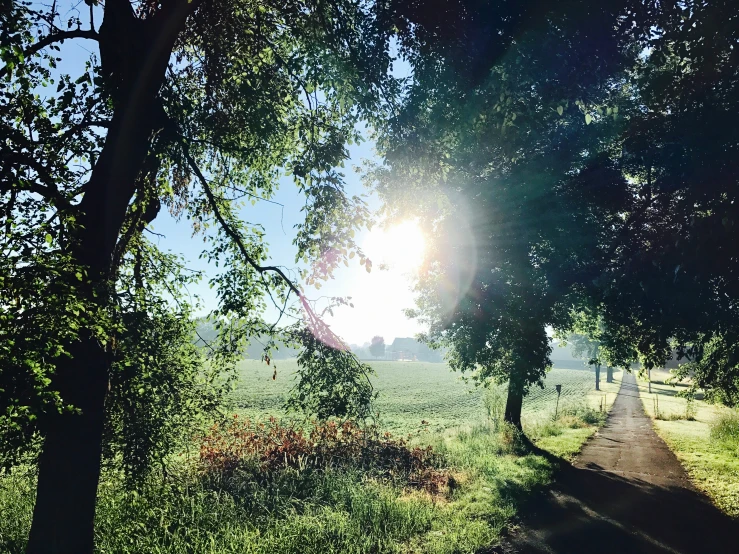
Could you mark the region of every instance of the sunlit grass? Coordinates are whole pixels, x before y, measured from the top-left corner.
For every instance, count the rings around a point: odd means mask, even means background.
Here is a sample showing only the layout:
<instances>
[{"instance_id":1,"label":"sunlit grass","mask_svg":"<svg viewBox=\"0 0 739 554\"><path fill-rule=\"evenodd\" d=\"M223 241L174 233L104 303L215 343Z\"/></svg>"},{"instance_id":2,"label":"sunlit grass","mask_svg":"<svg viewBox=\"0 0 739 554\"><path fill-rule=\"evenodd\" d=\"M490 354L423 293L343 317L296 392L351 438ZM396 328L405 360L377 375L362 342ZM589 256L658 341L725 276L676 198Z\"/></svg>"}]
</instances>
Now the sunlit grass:
<instances>
[{"instance_id":1,"label":"sunlit grass","mask_svg":"<svg viewBox=\"0 0 739 554\"><path fill-rule=\"evenodd\" d=\"M675 453L693 480L696 486L707 494L721 510L733 516L739 517L739 445L732 437L739 436L739 426L734 426L739 420L736 412L720 406L708 404L702 400L693 400L693 408L688 409L688 400L674 396L680 388L664 383L670 376L668 371L652 370L652 394L647 393L647 380L639 379L640 394L646 411L654 420L655 429ZM694 420L686 419L691 414Z\"/></svg>"},{"instance_id":2,"label":"sunlit grass","mask_svg":"<svg viewBox=\"0 0 739 554\"><path fill-rule=\"evenodd\" d=\"M458 381L444 364L379 363L376 383L391 426L405 434L419 427L421 420L432 421L431 430L414 435L413 442L431 444L439 456L439 469L449 475L449 486L438 494L413 489L349 466L341 469L282 469L267 479L246 472L224 487L202 480L192 463L182 461L171 468L168 477L155 476L141 493L127 491L118 475L105 472L100 489L96 523L97 553L237 554L362 553L472 554L496 544L528 495L550 484L558 464L555 458L534 453L517 433L506 427L496 428L485 416L480 392ZM538 447L563 458L571 458L606 416L601 410L602 394L591 394L592 372L556 369L546 381L545 389L525 402L525 429ZM31 519L34 493L32 473L20 471L0 479L0 552L22 553ZM282 362L276 382L254 362L244 365L252 380L242 382L235 398L243 411L256 416L279 412L280 396L289 388L288 363ZM564 385L563 396L556 421L550 390L556 382Z\"/></svg>"}]
</instances>

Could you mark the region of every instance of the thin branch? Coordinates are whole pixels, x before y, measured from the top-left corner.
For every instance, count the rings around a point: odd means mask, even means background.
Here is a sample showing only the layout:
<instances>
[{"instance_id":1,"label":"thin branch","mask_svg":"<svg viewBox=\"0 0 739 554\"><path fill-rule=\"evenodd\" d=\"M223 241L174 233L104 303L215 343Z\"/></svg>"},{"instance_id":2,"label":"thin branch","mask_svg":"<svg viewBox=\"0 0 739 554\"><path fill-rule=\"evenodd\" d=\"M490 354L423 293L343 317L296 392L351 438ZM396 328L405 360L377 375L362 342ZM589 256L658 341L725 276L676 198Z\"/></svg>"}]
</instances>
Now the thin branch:
<instances>
[{"instance_id":1,"label":"thin branch","mask_svg":"<svg viewBox=\"0 0 739 554\"><path fill-rule=\"evenodd\" d=\"M44 48L54 43L63 41L67 39L82 38L99 41L99 34L92 30L78 29L66 31L59 31L44 37L24 51L23 56L25 60L36 54ZM7 65L0 69L0 79L4 78L8 72L8 67Z\"/></svg>"},{"instance_id":2,"label":"thin branch","mask_svg":"<svg viewBox=\"0 0 739 554\"><path fill-rule=\"evenodd\" d=\"M188 163L200 182L216 218L224 231L234 241L242 255L250 266L261 274L268 272L272 272L277 273L288 287L291 290L300 297L303 297L300 291L297 287L285 274L278 266L261 266L251 257L242 240L238 233L229 225L222 215L216 199L205 177L191 154L185 142L181 141L183 152Z\"/></svg>"},{"instance_id":3,"label":"thin branch","mask_svg":"<svg viewBox=\"0 0 739 554\"><path fill-rule=\"evenodd\" d=\"M3 161L8 164L9 169L15 162L21 165L25 164L33 170L48 185L43 185L30 179L26 185L5 187L0 182L0 190L10 189L17 190L22 190L38 194L50 201L59 208L63 208L69 210L73 209L73 206L68 198L58 189L54 186L52 178L45 167L34 158L15 152L6 157Z\"/></svg>"}]
</instances>

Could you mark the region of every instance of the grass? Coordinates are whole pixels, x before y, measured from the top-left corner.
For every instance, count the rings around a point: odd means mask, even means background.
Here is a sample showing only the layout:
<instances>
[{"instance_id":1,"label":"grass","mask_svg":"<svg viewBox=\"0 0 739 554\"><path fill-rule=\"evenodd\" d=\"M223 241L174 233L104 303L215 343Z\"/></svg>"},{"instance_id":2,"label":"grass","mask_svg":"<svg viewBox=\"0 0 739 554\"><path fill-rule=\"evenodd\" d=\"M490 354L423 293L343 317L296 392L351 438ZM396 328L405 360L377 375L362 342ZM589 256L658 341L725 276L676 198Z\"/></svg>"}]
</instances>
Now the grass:
<instances>
[{"instance_id":1,"label":"grass","mask_svg":"<svg viewBox=\"0 0 739 554\"><path fill-rule=\"evenodd\" d=\"M614 371L614 379L612 383L605 383L605 369L601 373L600 391L594 390L594 372L585 370L555 369L549 372L544 382L544 388L535 387L525 399L522 417L524 430L537 446L559 457L569 460L573 459L584 443L605 420L605 416L615 400L621 383L621 371ZM557 411L558 419L554 419L557 395L555 384L562 384L562 390Z\"/></svg>"},{"instance_id":2,"label":"grass","mask_svg":"<svg viewBox=\"0 0 739 554\"><path fill-rule=\"evenodd\" d=\"M640 395L646 411L653 418L655 430L670 447L684 466L697 487L707 494L720 509L732 516L739 517L739 413L723 407L709 404L701 399L693 400L690 408L686 399L675 396L678 391L687 388L686 384L674 386L665 382L671 375L666 370L652 370L652 393L648 394L648 384L645 378L639 378Z\"/></svg>"},{"instance_id":3,"label":"grass","mask_svg":"<svg viewBox=\"0 0 739 554\"><path fill-rule=\"evenodd\" d=\"M376 406L381 415L380 424L382 428L396 434L405 434L416 431L421 427L421 420L427 420L429 432L442 432L448 429L477 422L482 416L481 391L473 386L462 381L459 375L451 372L446 364L414 362L398 362L375 361L369 362L377 374L372 377L373 386L379 394ZM265 364L255 360L244 360L239 367L239 374L235 390L231 398L232 409L248 417L256 419L263 419L270 415L290 417L283 413L281 407L293 384L293 376L297 366L295 360L278 360L277 378L272 380L273 370Z\"/></svg>"},{"instance_id":4,"label":"grass","mask_svg":"<svg viewBox=\"0 0 739 554\"><path fill-rule=\"evenodd\" d=\"M442 364L379 362L375 379L384 425L401 434L410 433L419 427L422 419L430 422L430 430L414 436L413 443L430 444L438 455L438 469L448 477L448 486L434 494L348 465L340 468L285 467L269 474L257 469L235 473L226 486L204 479L197 463L181 461L171 467L168 479L157 475L141 492L126 491L118 474L106 473L101 484L96 519L96 541L98 553L157 553L186 554L246 553L259 554L364 553L471 554L496 543L528 494L551 483L557 460L530 452L516 431L504 426L497 431L485 414L482 392L461 382ZM538 446L563 457L571 457L604 418L599 405L610 400L592 391L592 371L555 370L546 378L544 390L536 390L524 403L525 428ZM32 513L34 477L26 468L0 478L0 552L22 552ZM274 382L270 371L246 361L232 403L242 414L261 418L270 413L283 416L278 407L290 386L290 364L283 361ZM553 419L556 396L551 395L557 382L564 386L557 419ZM618 383L606 386L615 391Z\"/></svg>"}]
</instances>

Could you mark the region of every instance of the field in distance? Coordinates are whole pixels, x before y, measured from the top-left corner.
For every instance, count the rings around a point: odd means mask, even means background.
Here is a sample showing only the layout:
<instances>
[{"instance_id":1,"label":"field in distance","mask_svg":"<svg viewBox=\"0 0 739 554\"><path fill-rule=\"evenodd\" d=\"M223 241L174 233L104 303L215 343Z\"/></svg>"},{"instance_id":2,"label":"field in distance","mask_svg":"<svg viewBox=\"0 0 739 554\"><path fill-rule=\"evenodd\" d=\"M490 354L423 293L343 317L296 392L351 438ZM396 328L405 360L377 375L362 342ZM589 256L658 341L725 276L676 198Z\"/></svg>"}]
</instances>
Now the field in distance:
<instances>
[{"instance_id":1,"label":"field in distance","mask_svg":"<svg viewBox=\"0 0 739 554\"><path fill-rule=\"evenodd\" d=\"M371 379L378 396L376 406L380 413L380 424L382 428L396 434L412 433L421 427L421 421L427 421L429 432L442 432L448 429L479 423L486 417L482 399L485 389L466 383L444 363L369 361L375 372ZM263 419L269 416L299 420L301 416L284 414L282 406L293 384L297 364L294 359L277 361L277 374L273 380L274 369L257 360L246 360L240 363L238 380L231 398L231 409L251 418ZM548 373L542 389L535 385L524 402L524 424L538 421L554 414L557 397L555 384L562 384L562 395L559 405L560 409L585 401L592 407L599 408L602 400L604 409L612 403L618 386L605 386L605 371L602 372L602 387L608 391L599 394L594 391L594 372L586 369L565 369L555 368ZM620 383L619 377L615 385Z\"/></svg>"}]
</instances>

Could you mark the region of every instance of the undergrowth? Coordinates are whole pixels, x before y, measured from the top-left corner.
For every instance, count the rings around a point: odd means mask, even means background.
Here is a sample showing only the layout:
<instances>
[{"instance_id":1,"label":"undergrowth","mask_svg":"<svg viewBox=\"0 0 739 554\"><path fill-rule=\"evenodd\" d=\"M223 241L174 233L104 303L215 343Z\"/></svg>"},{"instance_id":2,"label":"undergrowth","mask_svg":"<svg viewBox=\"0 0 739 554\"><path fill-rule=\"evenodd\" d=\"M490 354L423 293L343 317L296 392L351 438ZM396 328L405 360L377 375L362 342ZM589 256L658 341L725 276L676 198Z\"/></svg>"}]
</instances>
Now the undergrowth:
<instances>
[{"instance_id":1,"label":"undergrowth","mask_svg":"<svg viewBox=\"0 0 739 554\"><path fill-rule=\"evenodd\" d=\"M518 432L506 427L496 434L491 425L480 425L446 436L431 436L431 446L418 447L391 436L345 424L314 425L308 430L280 426L276 420L259 425L237 419L231 424L212 429L195 459L174 462L165 476L153 476L139 492L125 489L123 475L106 470L101 483L96 518L96 551L100 553L151 553L186 554L246 553L257 554L472 553L495 543L525 497L534 489L551 481L553 463L526 450L526 443ZM33 509L34 472L18 470L0 478L0 552L22 553Z\"/></svg>"},{"instance_id":2,"label":"undergrowth","mask_svg":"<svg viewBox=\"0 0 739 554\"><path fill-rule=\"evenodd\" d=\"M403 438L394 438L389 432L381 433L374 427L361 427L349 420L339 424L333 421L322 423L313 422L308 430L292 426L283 426L272 416L267 423L252 423L249 419L240 420L236 414L232 421L222 426L214 426L202 441L200 449L200 468L206 478L222 483L232 480L237 472L241 477L245 471L262 480L270 480L275 473L289 468L304 471L324 471L330 469L361 469L366 476L424 490L437 495L447 485L447 474L438 468L441 462L431 447L410 446Z\"/></svg>"}]
</instances>

